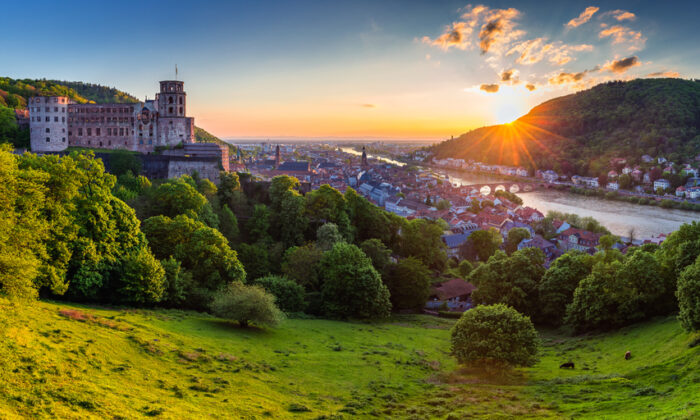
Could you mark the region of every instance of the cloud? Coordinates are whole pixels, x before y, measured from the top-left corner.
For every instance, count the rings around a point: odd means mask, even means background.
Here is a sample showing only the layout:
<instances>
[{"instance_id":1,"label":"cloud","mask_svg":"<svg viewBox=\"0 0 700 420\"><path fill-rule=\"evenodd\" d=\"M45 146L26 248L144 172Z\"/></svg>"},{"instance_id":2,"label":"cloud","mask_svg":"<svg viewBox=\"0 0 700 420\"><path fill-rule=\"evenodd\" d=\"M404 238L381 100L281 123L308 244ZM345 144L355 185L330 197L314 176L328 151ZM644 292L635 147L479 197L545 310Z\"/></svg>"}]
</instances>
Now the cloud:
<instances>
[{"instance_id":1,"label":"cloud","mask_svg":"<svg viewBox=\"0 0 700 420\"><path fill-rule=\"evenodd\" d=\"M599 9L598 7L588 6L578 17L571 20L565 25L569 28L575 28L589 21L591 18Z\"/></svg>"},{"instance_id":2,"label":"cloud","mask_svg":"<svg viewBox=\"0 0 700 420\"><path fill-rule=\"evenodd\" d=\"M523 36L525 32L521 30L515 30L514 28L517 24L514 20L520 17L520 12L516 9L511 8L507 9L497 9L488 11L485 15L486 22L481 27L479 34L479 44L482 55L495 49L498 50L500 46L505 45L510 42Z\"/></svg>"},{"instance_id":3,"label":"cloud","mask_svg":"<svg viewBox=\"0 0 700 420\"><path fill-rule=\"evenodd\" d=\"M470 37L474 28L465 22L453 22L451 26L448 25L445 29L445 33L433 40L426 36L422 38L423 43L424 43L439 47L447 51L450 47L454 47L458 49L465 50L471 46Z\"/></svg>"},{"instance_id":4,"label":"cloud","mask_svg":"<svg viewBox=\"0 0 700 420\"><path fill-rule=\"evenodd\" d=\"M602 31L599 34L599 38L603 38L610 37L612 40L612 44L630 44L628 49L631 51L639 50L644 47L646 40L640 31L635 31L627 27L618 25L610 26L605 24L601 24Z\"/></svg>"},{"instance_id":5,"label":"cloud","mask_svg":"<svg viewBox=\"0 0 700 420\"><path fill-rule=\"evenodd\" d=\"M362 104L359 106L366 108L376 108L376 105L374 104L368 103L364 103L366 104Z\"/></svg>"},{"instance_id":6,"label":"cloud","mask_svg":"<svg viewBox=\"0 0 700 420\"><path fill-rule=\"evenodd\" d=\"M657 77L666 78L679 78L680 76L679 72L673 71L665 71L663 72L656 72L648 74L646 77L651 78Z\"/></svg>"},{"instance_id":7,"label":"cloud","mask_svg":"<svg viewBox=\"0 0 700 420\"><path fill-rule=\"evenodd\" d=\"M504 70L499 74L499 78L500 76L502 82L507 82L512 84L516 84L519 83L518 76L518 70L514 69L510 69L508 70Z\"/></svg>"},{"instance_id":8,"label":"cloud","mask_svg":"<svg viewBox=\"0 0 700 420\"><path fill-rule=\"evenodd\" d=\"M577 82L581 81L586 75L590 71L586 70L582 72L574 73L562 72L555 76L549 79L549 83L553 85L558 85Z\"/></svg>"},{"instance_id":9,"label":"cloud","mask_svg":"<svg viewBox=\"0 0 700 420\"><path fill-rule=\"evenodd\" d=\"M530 91L534 91L536 88L536 86L535 85L531 83L527 83L524 87Z\"/></svg>"},{"instance_id":10,"label":"cloud","mask_svg":"<svg viewBox=\"0 0 700 420\"><path fill-rule=\"evenodd\" d=\"M636 55L622 59L618 60L614 60L605 64L602 69L618 74L621 74L633 67L641 65L641 63Z\"/></svg>"},{"instance_id":11,"label":"cloud","mask_svg":"<svg viewBox=\"0 0 700 420\"><path fill-rule=\"evenodd\" d=\"M622 10L615 10L607 13L611 14L617 21L631 20L635 20L637 16L633 13L628 11Z\"/></svg>"},{"instance_id":12,"label":"cloud","mask_svg":"<svg viewBox=\"0 0 700 420\"><path fill-rule=\"evenodd\" d=\"M537 38L521 42L513 46L505 55L519 54L516 60L517 63L529 65L538 63L546 58L550 63L558 65L564 65L575 59L573 53L593 50L593 46L588 44L574 45L568 45L558 41L550 43L546 43L546 38Z\"/></svg>"},{"instance_id":13,"label":"cloud","mask_svg":"<svg viewBox=\"0 0 700 420\"><path fill-rule=\"evenodd\" d=\"M499 91L500 86L497 84L482 84L479 89L488 93L495 93Z\"/></svg>"}]
</instances>

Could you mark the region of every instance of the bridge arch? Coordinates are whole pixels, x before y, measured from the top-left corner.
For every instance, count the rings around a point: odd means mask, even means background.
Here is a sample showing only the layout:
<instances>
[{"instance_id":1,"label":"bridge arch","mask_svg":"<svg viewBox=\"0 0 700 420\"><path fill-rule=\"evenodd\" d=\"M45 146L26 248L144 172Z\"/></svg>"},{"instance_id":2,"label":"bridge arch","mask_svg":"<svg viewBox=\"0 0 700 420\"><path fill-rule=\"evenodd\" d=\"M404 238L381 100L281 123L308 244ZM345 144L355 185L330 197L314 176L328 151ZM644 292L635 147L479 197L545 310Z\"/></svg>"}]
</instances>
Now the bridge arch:
<instances>
[{"instance_id":1,"label":"bridge arch","mask_svg":"<svg viewBox=\"0 0 700 420\"><path fill-rule=\"evenodd\" d=\"M519 185L516 184L512 184L509 189L509 192L514 193L516 193L520 191L520 189Z\"/></svg>"},{"instance_id":2,"label":"bridge arch","mask_svg":"<svg viewBox=\"0 0 700 420\"><path fill-rule=\"evenodd\" d=\"M480 192L482 195L487 196L491 194L491 187L487 185L485 185L481 187Z\"/></svg>"},{"instance_id":3,"label":"bridge arch","mask_svg":"<svg viewBox=\"0 0 700 420\"><path fill-rule=\"evenodd\" d=\"M533 191L533 186L530 184L525 184L523 188L524 192L529 192Z\"/></svg>"},{"instance_id":4,"label":"bridge arch","mask_svg":"<svg viewBox=\"0 0 700 420\"><path fill-rule=\"evenodd\" d=\"M504 185L501 184L496 186L494 192L501 191L505 191L506 189Z\"/></svg>"}]
</instances>

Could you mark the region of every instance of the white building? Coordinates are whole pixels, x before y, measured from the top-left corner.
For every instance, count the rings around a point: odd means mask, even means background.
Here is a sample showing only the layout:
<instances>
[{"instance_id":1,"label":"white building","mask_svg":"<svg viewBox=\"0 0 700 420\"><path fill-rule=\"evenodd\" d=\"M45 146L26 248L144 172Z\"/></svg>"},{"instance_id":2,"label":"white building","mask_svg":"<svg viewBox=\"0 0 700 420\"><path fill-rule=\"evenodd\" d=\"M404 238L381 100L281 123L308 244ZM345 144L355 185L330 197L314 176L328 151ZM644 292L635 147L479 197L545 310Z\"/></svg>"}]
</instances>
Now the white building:
<instances>
[{"instance_id":1,"label":"white building","mask_svg":"<svg viewBox=\"0 0 700 420\"><path fill-rule=\"evenodd\" d=\"M654 181L653 186L654 190L660 189L665 190L667 190L671 186L669 181L665 179L661 178Z\"/></svg>"},{"instance_id":2,"label":"white building","mask_svg":"<svg viewBox=\"0 0 700 420\"><path fill-rule=\"evenodd\" d=\"M38 96L29 99L30 119L30 143L32 152L52 152L65 150L68 146L67 119L67 111L70 100L68 97L58 96Z\"/></svg>"},{"instance_id":3,"label":"white building","mask_svg":"<svg viewBox=\"0 0 700 420\"><path fill-rule=\"evenodd\" d=\"M613 181L607 183L606 188L610 190L616 191L619 189L619 185L618 182Z\"/></svg>"}]
</instances>

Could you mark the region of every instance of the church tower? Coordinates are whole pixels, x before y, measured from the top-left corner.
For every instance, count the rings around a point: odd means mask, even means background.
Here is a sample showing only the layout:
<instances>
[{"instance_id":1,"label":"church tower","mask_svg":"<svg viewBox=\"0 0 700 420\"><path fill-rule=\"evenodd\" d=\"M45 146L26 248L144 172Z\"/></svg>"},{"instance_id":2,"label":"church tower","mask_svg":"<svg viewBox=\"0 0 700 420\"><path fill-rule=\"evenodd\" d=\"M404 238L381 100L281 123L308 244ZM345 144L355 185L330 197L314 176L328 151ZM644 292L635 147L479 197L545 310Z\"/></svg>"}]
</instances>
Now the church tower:
<instances>
[{"instance_id":1,"label":"church tower","mask_svg":"<svg viewBox=\"0 0 700 420\"><path fill-rule=\"evenodd\" d=\"M275 151L275 169L276 169L280 166L281 162L280 149L279 145L277 145Z\"/></svg>"},{"instance_id":2,"label":"church tower","mask_svg":"<svg viewBox=\"0 0 700 420\"><path fill-rule=\"evenodd\" d=\"M363 168L364 168L368 167L367 156L365 146L362 147L362 151L361 164Z\"/></svg>"}]
</instances>

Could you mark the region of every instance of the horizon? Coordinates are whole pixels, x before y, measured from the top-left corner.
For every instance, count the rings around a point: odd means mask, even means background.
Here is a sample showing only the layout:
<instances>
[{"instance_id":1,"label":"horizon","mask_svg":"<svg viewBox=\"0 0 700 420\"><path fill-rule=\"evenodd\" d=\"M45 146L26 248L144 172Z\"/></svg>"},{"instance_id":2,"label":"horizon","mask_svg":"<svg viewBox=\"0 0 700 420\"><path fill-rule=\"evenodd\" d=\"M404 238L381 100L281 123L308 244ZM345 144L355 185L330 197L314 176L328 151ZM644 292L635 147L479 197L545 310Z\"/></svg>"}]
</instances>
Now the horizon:
<instances>
[{"instance_id":1,"label":"horizon","mask_svg":"<svg viewBox=\"0 0 700 420\"><path fill-rule=\"evenodd\" d=\"M107 6L70 2L61 5L40 1L31 30L11 20L8 33L26 33L22 43L6 39L0 42L7 58L0 65L0 73L9 77L80 81L114 87L141 99L154 96L159 80L173 79L176 64L188 95L188 115L193 116L198 126L225 140L349 141L438 142L480 127L511 122L546 100L585 89L605 81L652 77L699 78L700 48L693 42L694 18L700 6L689 2L670 8L650 2L619 1L603 6L588 2L547 5L537 2L413 2L409 7L393 2L344 2L329 4L307 1L290 4L279 2L260 4L214 2L199 6L179 2L168 8L161 2L143 4L131 2ZM45 23L58 20L111 23L94 32L67 30L59 37L50 36L57 30ZM21 12L21 4L7 4L10 16ZM170 33L170 42L156 42L163 33ZM139 5L140 14L130 13L131 5ZM125 33L121 25L140 29Z\"/></svg>"}]
</instances>

